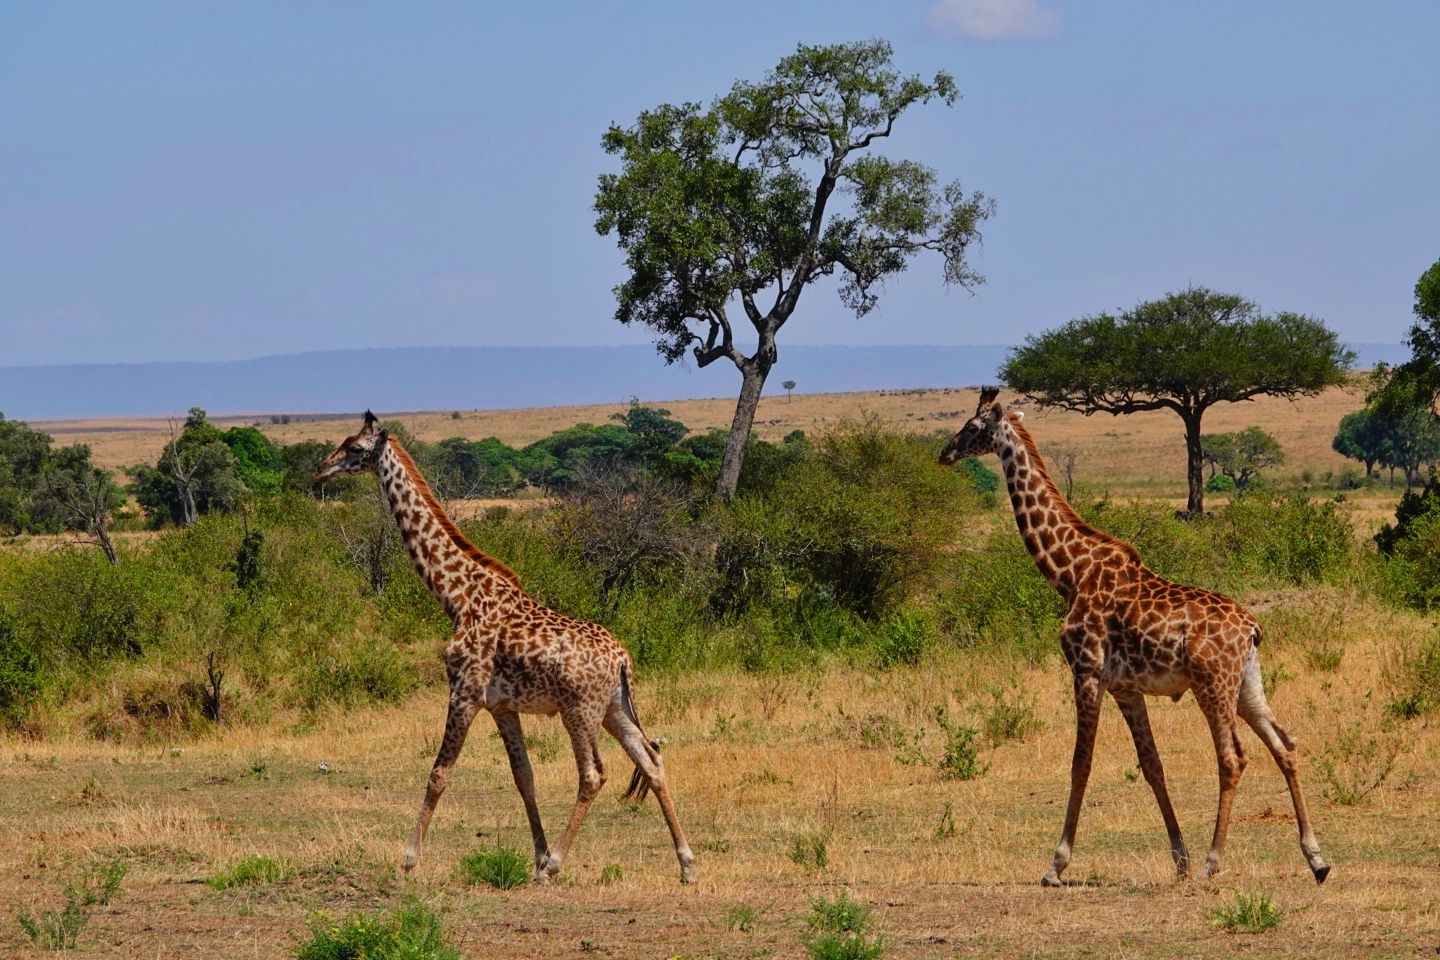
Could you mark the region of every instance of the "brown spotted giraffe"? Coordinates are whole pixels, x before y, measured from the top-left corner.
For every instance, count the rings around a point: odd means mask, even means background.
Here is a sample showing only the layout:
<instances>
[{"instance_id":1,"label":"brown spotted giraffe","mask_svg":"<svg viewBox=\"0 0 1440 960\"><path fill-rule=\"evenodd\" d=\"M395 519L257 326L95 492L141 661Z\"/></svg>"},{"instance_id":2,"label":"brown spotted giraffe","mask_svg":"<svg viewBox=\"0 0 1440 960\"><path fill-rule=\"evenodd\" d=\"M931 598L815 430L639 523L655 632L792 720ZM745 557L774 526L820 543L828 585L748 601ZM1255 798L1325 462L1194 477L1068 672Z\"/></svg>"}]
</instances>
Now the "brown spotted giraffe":
<instances>
[{"instance_id":1,"label":"brown spotted giraffe","mask_svg":"<svg viewBox=\"0 0 1440 960\"><path fill-rule=\"evenodd\" d=\"M1107 691L1115 698L1132 734L1142 770L1158 801L1180 877L1189 874L1189 856L1167 792L1162 765L1148 720L1145 695L1167 695L1177 700L1190 689L1210 726L1219 765L1219 804L1212 844L1201 873L1208 878L1219 871L1236 788L1246 763L1236 724L1237 712L1268 747L1286 779L1296 813L1301 849L1318 884L1323 883L1331 867L1323 860L1310 823L1298 775L1298 756L1294 741L1276 721L1264 694L1258 650L1261 634L1257 621L1235 601L1214 592L1175 584L1146 569L1135 548L1087 525L1063 498L1049 476L1020 412L1005 413L996 401L998 388L984 388L975 414L944 448L939 463L948 466L963 458L995 452L1000 457L1019 530L1038 568L1070 606L1061 633L1061 648L1073 672L1077 722L1070 794L1062 834L1043 885L1057 885L1069 862L1092 757L1102 699Z\"/></svg>"},{"instance_id":2,"label":"brown spotted giraffe","mask_svg":"<svg viewBox=\"0 0 1440 960\"><path fill-rule=\"evenodd\" d=\"M672 836L684 883L693 882L693 858L676 815L658 749L642 732L632 698L633 665L627 651L602 627L553 612L528 597L515 574L468 542L441 508L411 457L387 431L375 429L376 418L367 411L361 431L345 440L314 473L314 483L349 474L375 473L417 570L453 622L454 634L445 651L450 693L446 730L402 864L407 873L417 864L421 843L473 719L483 707L491 712L503 739L515 782L525 804L534 844L535 882L545 884L560 871L582 821L606 779L599 748L598 731L602 727L619 741L636 766L626 797L654 791ZM571 739L579 775L578 799L557 847L548 846L535 798L533 776L518 715L524 713L554 715L558 712Z\"/></svg>"}]
</instances>

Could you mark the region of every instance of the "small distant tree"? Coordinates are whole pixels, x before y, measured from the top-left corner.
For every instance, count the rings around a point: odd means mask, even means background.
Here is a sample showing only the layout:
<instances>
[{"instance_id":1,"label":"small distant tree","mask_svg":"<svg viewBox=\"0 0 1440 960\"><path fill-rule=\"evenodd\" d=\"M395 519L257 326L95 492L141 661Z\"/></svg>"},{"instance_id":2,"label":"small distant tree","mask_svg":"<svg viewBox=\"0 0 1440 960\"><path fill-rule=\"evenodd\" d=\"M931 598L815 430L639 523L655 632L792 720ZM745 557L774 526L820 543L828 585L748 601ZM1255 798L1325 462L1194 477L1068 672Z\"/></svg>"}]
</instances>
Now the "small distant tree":
<instances>
[{"instance_id":1,"label":"small distant tree","mask_svg":"<svg viewBox=\"0 0 1440 960\"><path fill-rule=\"evenodd\" d=\"M58 449L45 469L40 487L39 503L42 510L52 513L65 527L88 534L102 550L111 565L119 565L118 553L109 532L112 514L125 504L125 496L107 471L92 464L90 447L82 443Z\"/></svg>"},{"instance_id":2,"label":"small distant tree","mask_svg":"<svg viewBox=\"0 0 1440 960\"><path fill-rule=\"evenodd\" d=\"M796 381L792 380L786 380L782 382L782 387L787 391L787 402L790 401L793 389L797 386Z\"/></svg>"},{"instance_id":3,"label":"small distant tree","mask_svg":"<svg viewBox=\"0 0 1440 960\"><path fill-rule=\"evenodd\" d=\"M909 107L935 100L951 105L960 95L950 74L903 77L893 67L891 46L881 39L858 43L798 48L760 82L739 81L707 110L695 103L658 105L626 129L613 124L601 140L605 151L619 158L621 170L601 175L595 202L597 232L616 235L627 259L629 278L616 289L619 322L645 324L658 334L657 347L668 364L690 355L701 368L725 358L741 372L741 389L715 489L725 499L734 497L762 388L778 357L777 334L793 314L805 289L819 279L839 274L841 300L860 317L872 310L885 280L905 270L913 256L927 249L943 256L945 282L969 288L983 281L965 259L994 205L980 193L966 194L957 182L943 187L928 166L869 152ZM737 342L731 314L738 308L756 335L756 347L748 356Z\"/></svg>"},{"instance_id":4,"label":"small distant tree","mask_svg":"<svg viewBox=\"0 0 1440 960\"><path fill-rule=\"evenodd\" d=\"M628 410L622 413L612 414L611 419L622 423L636 438L634 456L639 460L646 463L658 461L690 432L682 422L670 418L670 410L641 404L637 398L632 398Z\"/></svg>"},{"instance_id":5,"label":"small distant tree","mask_svg":"<svg viewBox=\"0 0 1440 960\"><path fill-rule=\"evenodd\" d=\"M1284 462L1284 452L1276 439L1257 426L1252 426L1243 431L1220 434L1201 435L1202 457L1211 465L1213 478L1215 470L1233 481L1236 488L1243 490L1258 476L1261 470Z\"/></svg>"},{"instance_id":6,"label":"small distant tree","mask_svg":"<svg viewBox=\"0 0 1440 960\"><path fill-rule=\"evenodd\" d=\"M1196 287L1141 304L1116 316L1102 313L1074 320L1055 330L1026 338L1026 344L1013 350L999 372L1004 382L1042 404L1091 414L1102 412L1114 415L1165 409L1176 411L1184 424L1187 456L1188 512L1202 514L1205 479L1201 440L1203 415L1216 403L1247 400L1262 395L1287 397L1310 396L1342 382L1355 357L1319 319L1286 312L1265 316L1254 303L1243 298Z\"/></svg>"},{"instance_id":7,"label":"small distant tree","mask_svg":"<svg viewBox=\"0 0 1440 960\"><path fill-rule=\"evenodd\" d=\"M1332 442L1332 449L1344 457L1362 462L1365 466L1367 478L1373 476L1375 465L1383 463L1391 457L1389 424L1385 419L1367 407L1351 413L1342 418Z\"/></svg>"},{"instance_id":8,"label":"small distant tree","mask_svg":"<svg viewBox=\"0 0 1440 960\"><path fill-rule=\"evenodd\" d=\"M1391 468L1391 486L1393 486L1393 471L1397 468L1403 472L1407 487L1416 485L1420 481L1422 468L1434 465L1440 458L1440 419L1428 409L1412 408L1398 411L1391 417L1387 417L1388 434L1385 458L1381 465Z\"/></svg>"},{"instance_id":9,"label":"small distant tree","mask_svg":"<svg viewBox=\"0 0 1440 960\"><path fill-rule=\"evenodd\" d=\"M237 475L235 457L223 440L221 431L209 421L203 408L191 408L183 427L178 430L173 420L170 426L170 438L154 467L143 466L131 469L131 493L151 517L163 517L166 513L178 524L193 525L201 514L232 509L248 491Z\"/></svg>"}]
</instances>

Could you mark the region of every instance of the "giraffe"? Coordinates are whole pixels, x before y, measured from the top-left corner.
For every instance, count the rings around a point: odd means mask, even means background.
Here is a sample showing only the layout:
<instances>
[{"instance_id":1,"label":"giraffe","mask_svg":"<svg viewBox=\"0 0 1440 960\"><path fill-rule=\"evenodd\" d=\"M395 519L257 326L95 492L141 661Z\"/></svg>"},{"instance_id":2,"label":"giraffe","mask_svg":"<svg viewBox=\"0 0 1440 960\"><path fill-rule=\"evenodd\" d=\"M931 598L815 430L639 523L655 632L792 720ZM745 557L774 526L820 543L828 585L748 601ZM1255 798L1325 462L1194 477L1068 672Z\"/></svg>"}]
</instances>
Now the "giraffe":
<instances>
[{"instance_id":1,"label":"giraffe","mask_svg":"<svg viewBox=\"0 0 1440 960\"><path fill-rule=\"evenodd\" d=\"M606 779L597 734L601 726L620 743L636 767L625 797L655 794L671 834L684 883L694 882L693 858L674 809L657 745L644 734L635 711L632 692L633 665L627 651L602 627L553 612L526 595L516 574L468 542L442 509L408 452L366 412L361 430L341 443L313 474L315 484L343 475L375 473L416 569L452 621L454 633L444 652L450 691L445 734L430 774L421 809L401 862L406 873L415 867L428 826L471 724L482 707L493 715L508 756L514 781L523 800L534 842L534 883L547 884L559 873L580 825ZM578 798L558 845L549 847L535 800L533 774L522 735L520 713L560 715L572 744L579 775Z\"/></svg>"},{"instance_id":2,"label":"giraffe","mask_svg":"<svg viewBox=\"0 0 1440 960\"><path fill-rule=\"evenodd\" d=\"M999 455L1020 534L1040 571L1065 599L1069 607L1060 636L1062 651L1073 672L1077 725L1069 798L1061 837L1042 885L1056 886L1069 863L1091 763L1101 704L1106 691L1114 697L1134 739L1141 769L1159 804L1179 877L1188 876L1191 861L1167 792L1162 765L1148 720L1146 695L1167 695L1177 701L1190 690L1209 724L1219 767L1219 802L1212 844L1200 874L1207 879L1220 870L1235 791L1247 761L1238 735L1237 712L1269 749L1286 780L1294 806L1302 851L1317 883L1323 883L1331 868L1322 858L1309 819L1298 775L1298 755L1294 741L1275 719L1264 693L1258 647L1262 635L1257 621L1236 602L1217 593L1173 583L1146 569L1134 547L1087 525L1066 502L1051 479L1019 412L1003 412L996 387L983 388L975 416L949 441L938 459L947 466L967 457L991 453Z\"/></svg>"}]
</instances>

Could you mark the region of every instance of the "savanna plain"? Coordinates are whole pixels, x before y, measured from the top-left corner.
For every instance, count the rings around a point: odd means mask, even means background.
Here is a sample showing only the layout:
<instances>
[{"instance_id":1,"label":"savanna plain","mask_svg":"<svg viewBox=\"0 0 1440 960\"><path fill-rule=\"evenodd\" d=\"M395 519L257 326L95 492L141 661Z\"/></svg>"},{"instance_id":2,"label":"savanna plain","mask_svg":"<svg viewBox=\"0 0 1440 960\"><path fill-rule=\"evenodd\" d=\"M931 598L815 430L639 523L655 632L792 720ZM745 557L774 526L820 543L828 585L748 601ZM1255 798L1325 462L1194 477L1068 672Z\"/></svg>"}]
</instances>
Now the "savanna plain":
<instances>
[{"instance_id":1,"label":"savanna plain","mask_svg":"<svg viewBox=\"0 0 1440 960\"><path fill-rule=\"evenodd\" d=\"M443 727L445 697L435 633L413 643L425 682L388 701L279 709L218 724L95 728L109 693L101 686L48 723L0 736L0 954L50 956L15 918L59 915L78 890L94 891L77 949L95 957L288 957L326 926L419 904L440 918L449 943L470 957L807 957L814 951L816 905L850 897L869 912L863 940L886 957L1412 957L1440 953L1440 733L1415 688L1416 660L1437 635L1434 615L1393 601L1365 558L1367 538L1392 514L1400 492L1381 483L1337 494L1324 480L1346 465L1328 446L1341 416L1362 405L1360 394L1337 389L1314 399L1220 406L1206 419L1209 432L1264 426L1288 453L1266 482L1325 504L1354 531L1356 562L1325 576L1221 582L1262 619L1262 655L1272 707L1301 747L1303 780L1331 877L1317 888L1304 864L1284 779L1251 731L1241 733L1248 758L1221 875L1177 881L1159 814L1119 712L1107 702L1067 887L1040 887L1064 814L1074 722L1069 676L1047 622L1048 644L919 643L880 658L829 651L680 669L640 664L635 703L648 734L662 743L669 782L697 860L698 884L683 887L657 806L620 799L631 766L613 740L601 743L610 781L588 817L557 884L504 889L477 881L461 865L502 848L529 851L529 827L489 717L477 719L412 875L397 867ZM1116 533L1139 536L1143 553L1185 492L1179 419L1162 413L1103 419L1030 410L1027 423L1045 453L1073 451L1076 501L1138 503ZM925 434L957 427L976 404L973 389L766 398L756 421L767 440L863 417ZM1202 716L1190 698L1150 700L1151 718L1179 818L1197 860L1208 845L1218 791L1213 748ZM495 436L518 445L582 420L601 423L620 408L399 414L416 438ZM546 829L557 834L573 802L576 769L558 719L524 717ZM38 424L64 442L91 441L99 463L118 467L163 442L164 422ZM949 549L960 555L1017 537L1004 497L967 515ZM355 421L296 416L261 428L278 440L339 439ZM725 425L727 404L717 400L663 404L692 430ZM1034 582L977 575L968 582L1031 591ZM639 641L621 617L611 627L633 650ZM104 896L104 871L124 877Z\"/></svg>"}]
</instances>

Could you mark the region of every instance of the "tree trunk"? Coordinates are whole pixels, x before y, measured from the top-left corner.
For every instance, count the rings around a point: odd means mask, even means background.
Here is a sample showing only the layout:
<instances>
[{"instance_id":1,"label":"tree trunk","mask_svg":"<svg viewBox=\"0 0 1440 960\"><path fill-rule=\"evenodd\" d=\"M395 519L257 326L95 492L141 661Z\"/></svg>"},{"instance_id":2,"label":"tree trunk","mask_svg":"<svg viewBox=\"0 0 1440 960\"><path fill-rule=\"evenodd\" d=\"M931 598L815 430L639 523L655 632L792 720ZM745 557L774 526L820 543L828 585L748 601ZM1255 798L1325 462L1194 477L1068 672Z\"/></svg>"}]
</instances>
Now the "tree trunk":
<instances>
[{"instance_id":1,"label":"tree trunk","mask_svg":"<svg viewBox=\"0 0 1440 960\"><path fill-rule=\"evenodd\" d=\"M92 523L92 531L111 565L118 566L118 554L112 540L109 535L105 523Z\"/></svg>"},{"instance_id":2,"label":"tree trunk","mask_svg":"<svg viewBox=\"0 0 1440 960\"><path fill-rule=\"evenodd\" d=\"M766 351L763 345L755 355L740 365L743 379L742 386L726 445L716 489L718 494L726 501L733 500L737 487L756 411L763 387L773 362L766 357Z\"/></svg>"},{"instance_id":3,"label":"tree trunk","mask_svg":"<svg viewBox=\"0 0 1440 960\"><path fill-rule=\"evenodd\" d=\"M1204 461L1201 451L1201 411L1186 414L1182 414L1186 430L1188 495L1187 512L1191 517L1204 516Z\"/></svg>"}]
</instances>

